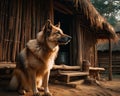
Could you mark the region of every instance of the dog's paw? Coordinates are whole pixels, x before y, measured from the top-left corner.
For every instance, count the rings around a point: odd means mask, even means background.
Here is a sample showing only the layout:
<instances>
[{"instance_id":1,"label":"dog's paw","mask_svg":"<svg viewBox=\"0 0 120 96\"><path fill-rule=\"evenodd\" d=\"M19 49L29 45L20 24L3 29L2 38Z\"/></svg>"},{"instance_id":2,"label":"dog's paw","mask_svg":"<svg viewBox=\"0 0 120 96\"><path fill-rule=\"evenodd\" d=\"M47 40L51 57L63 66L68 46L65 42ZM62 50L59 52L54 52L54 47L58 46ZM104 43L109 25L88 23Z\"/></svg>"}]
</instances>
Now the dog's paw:
<instances>
[{"instance_id":1,"label":"dog's paw","mask_svg":"<svg viewBox=\"0 0 120 96\"><path fill-rule=\"evenodd\" d=\"M42 87L38 88L38 91L44 91L44 89L45 88Z\"/></svg>"},{"instance_id":2,"label":"dog's paw","mask_svg":"<svg viewBox=\"0 0 120 96\"><path fill-rule=\"evenodd\" d=\"M32 95L34 96L40 96L42 95L38 92L34 94Z\"/></svg>"},{"instance_id":3,"label":"dog's paw","mask_svg":"<svg viewBox=\"0 0 120 96\"><path fill-rule=\"evenodd\" d=\"M19 92L18 93L21 95L25 95L26 93L26 91L21 89L17 91Z\"/></svg>"},{"instance_id":4,"label":"dog's paw","mask_svg":"<svg viewBox=\"0 0 120 96\"><path fill-rule=\"evenodd\" d=\"M52 96L52 93L48 92L43 95L44 96Z\"/></svg>"}]
</instances>

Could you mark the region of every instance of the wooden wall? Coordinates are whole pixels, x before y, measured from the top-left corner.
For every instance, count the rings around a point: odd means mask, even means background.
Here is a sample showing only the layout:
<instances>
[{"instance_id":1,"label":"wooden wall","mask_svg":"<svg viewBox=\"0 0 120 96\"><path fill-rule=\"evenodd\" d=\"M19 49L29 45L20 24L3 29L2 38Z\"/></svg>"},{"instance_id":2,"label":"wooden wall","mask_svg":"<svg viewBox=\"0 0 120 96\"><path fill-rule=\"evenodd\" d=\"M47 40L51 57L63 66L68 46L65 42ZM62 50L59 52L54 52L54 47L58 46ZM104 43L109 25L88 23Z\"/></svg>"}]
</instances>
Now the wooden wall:
<instances>
[{"instance_id":1,"label":"wooden wall","mask_svg":"<svg viewBox=\"0 0 120 96\"><path fill-rule=\"evenodd\" d=\"M73 28L72 37L73 35L72 41L71 52L72 50L71 54L72 52L71 56L72 54L71 58L73 59L71 59L74 65L82 65L82 61L85 60L89 60L89 61L91 64L91 66L96 66L97 60L96 62L97 57L96 54L96 50L95 46L96 42L95 33L89 30L88 27L83 24L83 22L81 22L81 19L79 15L78 15L74 17L73 24Z\"/></svg>"},{"instance_id":2,"label":"wooden wall","mask_svg":"<svg viewBox=\"0 0 120 96\"><path fill-rule=\"evenodd\" d=\"M38 32L42 29L41 28L48 18L52 19L53 17L53 11L52 4L52 0L0 0L0 61L10 61L14 62L17 54L25 47L26 42L30 39L35 38L37 33Z\"/></svg>"},{"instance_id":3,"label":"wooden wall","mask_svg":"<svg viewBox=\"0 0 120 96\"><path fill-rule=\"evenodd\" d=\"M41 29L41 28L47 19L50 18L53 22L54 17L53 8L53 0L0 0L0 44L0 61L15 62L16 57L19 52L25 47L26 42L31 39L36 37L37 31L38 33ZM72 39L70 47L70 65L81 65L83 60L89 60L93 67L96 63L95 58L96 60L95 49L95 36L94 32L90 31L87 26L89 26L84 18L84 15L83 17L75 14L72 18L74 19L70 22L66 22L69 23L71 23L70 33L72 37Z\"/></svg>"},{"instance_id":4,"label":"wooden wall","mask_svg":"<svg viewBox=\"0 0 120 96\"><path fill-rule=\"evenodd\" d=\"M98 54L98 63L100 67L104 67L106 70L105 69L105 74L108 73L109 63L109 52L103 51L105 52L99 51ZM112 68L113 74L120 74L120 52L112 52Z\"/></svg>"},{"instance_id":5,"label":"wooden wall","mask_svg":"<svg viewBox=\"0 0 120 96\"><path fill-rule=\"evenodd\" d=\"M86 28L80 30L83 32L83 40L82 44L83 42L82 46L83 58L83 60L89 60L89 61L91 64L91 66L95 67L97 62L96 60L97 58L96 54L96 50L95 46L96 42L95 33Z\"/></svg>"}]
</instances>

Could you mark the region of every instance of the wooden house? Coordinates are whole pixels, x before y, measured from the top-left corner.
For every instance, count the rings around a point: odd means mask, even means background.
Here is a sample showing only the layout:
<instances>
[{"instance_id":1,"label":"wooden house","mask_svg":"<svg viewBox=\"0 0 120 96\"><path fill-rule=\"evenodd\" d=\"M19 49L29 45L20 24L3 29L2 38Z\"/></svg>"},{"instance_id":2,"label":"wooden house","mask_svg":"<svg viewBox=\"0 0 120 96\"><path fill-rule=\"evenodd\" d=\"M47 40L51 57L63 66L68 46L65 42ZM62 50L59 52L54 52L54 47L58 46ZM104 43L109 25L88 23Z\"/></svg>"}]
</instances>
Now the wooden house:
<instances>
[{"instance_id":1,"label":"wooden house","mask_svg":"<svg viewBox=\"0 0 120 96\"><path fill-rule=\"evenodd\" d=\"M47 19L51 19L53 23L55 23L56 24L59 20L61 23L61 28L63 29L64 33L66 33L72 36L72 40L71 43L66 46L61 46L60 50L56 64L65 63L63 64L72 65L82 65L83 60L89 60L91 64L91 66L97 66L97 55L96 44L99 38L100 39L116 39L117 37L113 28L97 11L89 0L0 0L0 52L0 62L15 62L17 54L25 47L26 43L29 40L35 38L37 33L41 30L42 27L45 23Z\"/></svg>"},{"instance_id":2,"label":"wooden house","mask_svg":"<svg viewBox=\"0 0 120 96\"><path fill-rule=\"evenodd\" d=\"M99 44L97 45L98 55L98 65L99 67L103 67L107 70L104 72L105 74L109 72L108 71L109 66L108 68L109 64L109 42L108 41L101 44ZM112 72L115 76L115 74L120 74L120 69L119 71L120 67L120 40L117 42L112 42L111 46L112 54ZM117 36L120 36L119 32L120 34L120 31L115 32L119 35Z\"/></svg>"}]
</instances>

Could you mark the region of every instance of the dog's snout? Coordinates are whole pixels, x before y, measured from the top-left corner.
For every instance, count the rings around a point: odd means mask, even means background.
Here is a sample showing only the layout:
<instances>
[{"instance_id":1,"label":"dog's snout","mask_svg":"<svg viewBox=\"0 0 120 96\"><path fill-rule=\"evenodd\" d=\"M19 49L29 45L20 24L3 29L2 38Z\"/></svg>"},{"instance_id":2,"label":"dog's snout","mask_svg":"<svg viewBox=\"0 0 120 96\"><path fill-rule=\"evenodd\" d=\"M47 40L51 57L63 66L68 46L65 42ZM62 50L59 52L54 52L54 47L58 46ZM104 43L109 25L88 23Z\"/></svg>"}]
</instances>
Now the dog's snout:
<instances>
[{"instance_id":1,"label":"dog's snout","mask_svg":"<svg viewBox=\"0 0 120 96\"><path fill-rule=\"evenodd\" d=\"M61 44L66 44L70 41L72 37L70 36L65 36L61 38L57 41Z\"/></svg>"},{"instance_id":2,"label":"dog's snout","mask_svg":"<svg viewBox=\"0 0 120 96\"><path fill-rule=\"evenodd\" d=\"M70 36L68 36L64 38L66 42L69 42L70 41L72 37Z\"/></svg>"}]
</instances>

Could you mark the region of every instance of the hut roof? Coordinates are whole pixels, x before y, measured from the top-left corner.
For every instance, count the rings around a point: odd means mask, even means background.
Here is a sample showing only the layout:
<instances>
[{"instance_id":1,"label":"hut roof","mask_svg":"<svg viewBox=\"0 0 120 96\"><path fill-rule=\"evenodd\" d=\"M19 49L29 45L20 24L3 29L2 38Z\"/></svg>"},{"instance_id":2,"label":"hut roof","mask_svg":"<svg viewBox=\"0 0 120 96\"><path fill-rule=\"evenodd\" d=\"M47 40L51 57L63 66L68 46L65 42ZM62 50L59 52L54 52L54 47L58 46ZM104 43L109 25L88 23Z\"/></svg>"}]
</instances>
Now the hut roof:
<instances>
[{"instance_id":1,"label":"hut roof","mask_svg":"<svg viewBox=\"0 0 120 96\"><path fill-rule=\"evenodd\" d=\"M87 26L90 32L91 31L95 31L97 34L97 38L100 38L105 39L111 37L111 38L116 40L117 39L118 41L118 38L113 27L108 23L104 17L99 14L99 12L98 12L90 1L91 0L61 0L59 1L64 1L66 5L67 6L71 5L74 6L73 11L74 12L78 15L79 15L80 18L82 23L80 24L86 26Z\"/></svg>"},{"instance_id":2,"label":"hut roof","mask_svg":"<svg viewBox=\"0 0 120 96\"><path fill-rule=\"evenodd\" d=\"M109 33L111 34L111 38L117 39L117 36L113 27L108 23L104 17L99 14L99 13L95 8L90 1L91 0L76 0L74 1L78 3L75 3L79 5L78 8L79 12L83 14L85 19L88 21L91 26L90 27L97 30L94 31L97 31L98 37L98 39L100 35L101 37L100 38L104 37L102 35L104 31L104 35L105 33L107 38Z\"/></svg>"}]
</instances>

